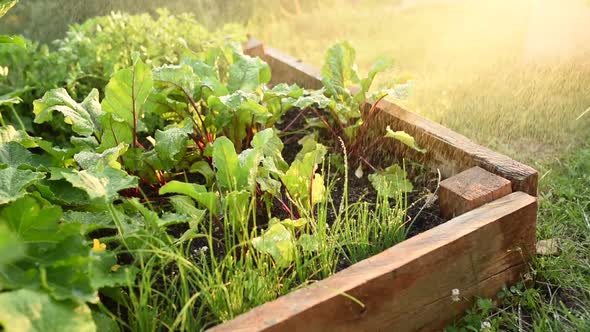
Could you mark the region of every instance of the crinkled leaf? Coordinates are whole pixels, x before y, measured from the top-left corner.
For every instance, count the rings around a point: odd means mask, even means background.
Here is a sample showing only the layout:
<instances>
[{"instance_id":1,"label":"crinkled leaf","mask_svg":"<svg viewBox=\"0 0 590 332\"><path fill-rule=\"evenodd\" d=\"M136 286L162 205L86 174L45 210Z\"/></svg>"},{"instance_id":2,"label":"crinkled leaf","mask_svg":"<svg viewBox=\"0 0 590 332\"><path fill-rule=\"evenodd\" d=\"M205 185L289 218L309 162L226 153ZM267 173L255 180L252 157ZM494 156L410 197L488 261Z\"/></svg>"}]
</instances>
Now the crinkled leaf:
<instances>
[{"instance_id":1,"label":"crinkled leaf","mask_svg":"<svg viewBox=\"0 0 590 332\"><path fill-rule=\"evenodd\" d=\"M413 191L413 185L407 178L406 172L398 165L393 165L382 171L369 175L369 180L379 195L386 197L395 197L399 194Z\"/></svg>"},{"instance_id":2,"label":"crinkled leaf","mask_svg":"<svg viewBox=\"0 0 590 332\"><path fill-rule=\"evenodd\" d=\"M71 183L74 187L79 188L85 191L91 199L101 199L108 202L114 199L118 196L118 191L125 189L132 188L137 186L137 178L129 175L125 171L116 169L107 166L104 170L100 171L91 170L75 171L72 173L64 173L63 175L66 180Z\"/></svg>"},{"instance_id":3,"label":"crinkled leaf","mask_svg":"<svg viewBox=\"0 0 590 332\"><path fill-rule=\"evenodd\" d=\"M71 125L74 132L80 135L88 137L100 129L99 118L102 113L100 105L98 101L99 95L98 90L93 89L82 103L78 103L70 97L67 91L63 87L46 92L44 96L34 102L35 123L43 123L52 119L52 113L56 111L63 114L65 123Z\"/></svg>"},{"instance_id":4,"label":"crinkled leaf","mask_svg":"<svg viewBox=\"0 0 590 332\"><path fill-rule=\"evenodd\" d=\"M62 209L58 206L42 206L33 198L29 196L19 199L2 210L0 214L0 220L4 222L18 237L27 243L36 243L55 242L64 238L67 234L60 233L60 229L59 220L62 215Z\"/></svg>"},{"instance_id":5,"label":"crinkled leaf","mask_svg":"<svg viewBox=\"0 0 590 332\"><path fill-rule=\"evenodd\" d=\"M47 293L25 289L0 294L0 323L6 332L57 332L66 331L89 332L95 332L96 328L90 309L86 304L82 304L66 301L61 302L53 300Z\"/></svg>"},{"instance_id":6,"label":"crinkled leaf","mask_svg":"<svg viewBox=\"0 0 590 332\"><path fill-rule=\"evenodd\" d=\"M252 140L251 145L253 148L257 148L261 150L266 157L270 157L274 161L274 165L282 172L287 171L288 165L284 160L282 156L282 151L284 146L281 140L278 136L276 132L273 128L268 128L255 134Z\"/></svg>"},{"instance_id":7,"label":"crinkled leaf","mask_svg":"<svg viewBox=\"0 0 590 332\"><path fill-rule=\"evenodd\" d=\"M183 128L173 127L163 131L157 130L155 134L155 138L156 142L155 147L158 156L164 165L166 165L167 170L171 169L182 160L186 153L187 148L186 145L188 138L187 134L191 132L191 128Z\"/></svg>"},{"instance_id":8,"label":"crinkled leaf","mask_svg":"<svg viewBox=\"0 0 590 332\"><path fill-rule=\"evenodd\" d=\"M290 231L283 225L279 223L274 224L260 236L253 239L251 242L254 248L261 252L266 253L271 255L279 267L286 267L290 265L295 256L295 245L293 237Z\"/></svg>"},{"instance_id":9,"label":"crinkled leaf","mask_svg":"<svg viewBox=\"0 0 590 332\"><path fill-rule=\"evenodd\" d=\"M111 214L105 211L103 212L74 211L73 211L66 211L63 216L64 222L71 223L77 223L82 225L81 231L85 234L92 232L99 229L115 229L116 226L112 218Z\"/></svg>"},{"instance_id":10,"label":"crinkled leaf","mask_svg":"<svg viewBox=\"0 0 590 332\"><path fill-rule=\"evenodd\" d=\"M83 151L78 153L73 156L75 160L81 168L89 170L103 170L106 166L116 169L121 169L121 165L118 161L119 157L123 155L128 149L128 145L123 143L122 143L117 146L112 148L107 149L101 153L92 152L88 151Z\"/></svg>"},{"instance_id":11,"label":"crinkled leaf","mask_svg":"<svg viewBox=\"0 0 590 332\"><path fill-rule=\"evenodd\" d=\"M426 149L423 149L418 146L414 138L410 135L403 131L393 131L388 125L386 129L387 131L385 137L387 137L395 139L401 142L411 148L417 151L422 153L426 153Z\"/></svg>"},{"instance_id":12,"label":"crinkled leaf","mask_svg":"<svg viewBox=\"0 0 590 332\"><path fill-rule=\"evenodd\" d=\"M14 201L22 197L26 194L26 188L44 178L44 173L34 172L30 170L23 170L11 167L0 170L0 205Z\"/></svg>"},{"instance_id":13,"label":"crinkled leaf","mask_svg":"<svg viewBox=\"0 0 590 332\"><path fill-rule=\"evenodd\" d=\"M355 56L356 56L354 48L347 42L341 42L329 48L326 55L324 65L322 69L322 75L324 83L329 86L344 87L344 88L354 83L358 83L359 79L355 63Z\"/></svg>"},{"instance_id":14,"label":"crinkled leaf","mask_svg":"<svg viewBox=\"0 0 590 332\"><path fill-rule=\"evenodd\" d=\"M258 58L253 58L249 56L237 53L234 56L238 58L231 66L229 71L228 88L231 93L238 90L249 91L253 91L261 85L270 82L271 76L270 67L265 62Z\"/></svg>"}]
</instances>

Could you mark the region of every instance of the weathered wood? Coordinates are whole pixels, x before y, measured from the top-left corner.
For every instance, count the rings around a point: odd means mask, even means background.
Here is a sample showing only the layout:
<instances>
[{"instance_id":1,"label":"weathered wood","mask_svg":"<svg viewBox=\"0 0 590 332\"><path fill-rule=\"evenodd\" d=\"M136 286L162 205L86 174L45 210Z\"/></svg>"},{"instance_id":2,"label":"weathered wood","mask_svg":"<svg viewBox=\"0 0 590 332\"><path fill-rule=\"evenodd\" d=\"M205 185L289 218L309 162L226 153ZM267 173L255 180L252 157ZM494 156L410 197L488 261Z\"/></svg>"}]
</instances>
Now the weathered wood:
<instances>
[{"instance_id":1,"label":"weathered wood","mask_svg":"<svg viewBox=\"0 0 590 332\"><path fill-rule=\"evenodd\" d=\"M407 110L387 100L382 100L378 106L379 116L373 121L379 126L373 126L372 130L364 137L359 138L364 142L364 146L371 146L371 150L378 154L377 158L390 158L392 154L407 157L424 162L440 170L442 175L446 178L472 167L477 166L511 181L513 191L522 191L534 196L537 195L538 172L530 167L475 143L463 136ZM272 83L284 82L289 83L294 83L307 88L318 88L322 87L320 72L316 69L296 59L264 45L255 40L250 40L245 47L245 52L254 56L258 56L270 64L273 71ZM428 152L424 156L399 144L383 139L386 125L390 125L394 130L402 130L415 137L419 145L426 148Z\"/></svg>"},{"instance_id":2,"label":"weathered wood","mask_svg":"<svg viewBox=\"0 0 590 332\"><path fill-rule=\"evenodd\" d=\"M472 210L487 203L512 193L511 182L499 176L489 172L479 167L473 167L449 178L442 181L438 192L440 209L442 217L446 219L450 219Z\"/></svg>"},{"instance_id":3,"label":"weathered wood","mask_svg":"<svg viewBox=\"0 0 590 332\"><path fill-rule=\"evenodd\" d=\"M493 296L503 284L517 282L527 266L526 262L535 251L535 228L537 208L537 198L521 192L516 192L464 214L428 231L407 240L377 255L362 261L330 277L259 307L211 330L216 332L223 331L431 331L443 328L472 304L475 296ZM451 291L456 288L460 290L462 299L458 302L452 302Z\"/></svg>"}]
</instances>

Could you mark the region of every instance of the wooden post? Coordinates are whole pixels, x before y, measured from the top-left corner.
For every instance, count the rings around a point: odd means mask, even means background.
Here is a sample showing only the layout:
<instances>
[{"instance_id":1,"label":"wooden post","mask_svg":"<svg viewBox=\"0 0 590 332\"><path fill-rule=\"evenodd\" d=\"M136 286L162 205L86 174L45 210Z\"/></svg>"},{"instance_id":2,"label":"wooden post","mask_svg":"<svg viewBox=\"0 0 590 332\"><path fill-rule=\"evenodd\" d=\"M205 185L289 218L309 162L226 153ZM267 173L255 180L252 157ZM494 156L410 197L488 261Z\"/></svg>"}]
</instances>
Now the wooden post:
<instances>
[{"instance_id":1,"label":"wooden post","mask_svg":"<svg viewBox=\"0 0 590 332\"><path fill-rule=\"evenodd\" d=\"M512 191L510 181L487 171L479 167L473 167L441 182L439 192L439 198L441 214L444 219L451 219L511 193Z\"/></svg>"}]
</instances>

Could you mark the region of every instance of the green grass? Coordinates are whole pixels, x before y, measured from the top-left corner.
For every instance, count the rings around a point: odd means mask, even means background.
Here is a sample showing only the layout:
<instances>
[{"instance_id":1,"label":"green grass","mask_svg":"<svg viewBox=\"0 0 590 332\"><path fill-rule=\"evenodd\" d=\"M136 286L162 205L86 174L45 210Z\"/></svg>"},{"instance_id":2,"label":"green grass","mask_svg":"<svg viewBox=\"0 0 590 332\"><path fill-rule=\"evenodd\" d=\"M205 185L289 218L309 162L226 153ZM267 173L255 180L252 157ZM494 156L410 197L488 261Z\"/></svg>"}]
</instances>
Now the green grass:
<instances>
[{"instance_id":1,"label":"green grass","mask_svg":"<svg viewBox=\"0 0 590 332\"><path fill-rule=\"evenodd\" d=\"M497 330L508 331L590 331L590 147L582 147L565 160L554 164L544 169L546 176L541 180L540 210L537 230L539 239L557 239L561 253L557 256L537 256L532 265L532 283L525 287L522 283L501 293L504 299L498 306L488 305L484 302L478 305L456 325L456 329L449 329L449 331L468 331L468 327L479 329L482 322L487 321Z\"/></svg>"},{"instance_id":2,"label":"green grass","mask_svg":"<svg viewBox=\"0 0 590 332\"><path fill-rule=\"evenodd\" d=\"M551 42L533 28L533 0L505 0L481 2L459 1L424 1L423 5L399 10L398 1L348 1L338 3L324 1L321 6L295 17L278 17L263 25L251 25L252 34L267 43L317 66L321 65L324 51L334 41L348 40L355 46L360 71L366 71L374 58L384 53L396 59L396 68L380 78L379 84L384 85L411 78L414 83L408 98L397 102L482 144L540 168L540 210L538 224L538 239L559 239L561 255L537 257L532 264L532 283L518 285L502 292L503 301L498 303L482 299L455 327L461 331L481 331L483 322L490 322L490 331L590 331L590 151L588 147L590 116L577 119L590 105L590 49L582 47L588 42L577 41L577 53L568 52L556 58L530 50L539 41L543 51L553 51ZM562 12L560 25L553 21L546 22L547 29L560 30L577 6ZM559 2L566 8L570 1ZM579 30L590 30L587 25Z\"/></svg>"},{"instance_id":3,"label":"green grass","mask_svg":"<svg viewBox=\"0 0 590 332\"><path fill-rule=\"evenodd\" d=\"M463 1L431 1L415 7L400 9L396 1L349 1L336 3L326 0L318 7L296 17L276 17L263 24L251 24L250 29L253 35L267 43L318 67L323 63L323 55L328 46L339 40L349 40L356 49L359 69L366 72L374 59L383 54L393 57L397 66L385 75L381 75L377 85L385 85L410 78L413 82L409 97L399 103L480 143L525 161L549 160L555 153L574 147L580 139L588 137L586 128L590 123L590 117L576 122L577 116L590 106L590 61L586 53L573 54L564 58L552 59L528 50L544 36L531 35L529 29L533 0Z\"/></svg>"}]
</instances>

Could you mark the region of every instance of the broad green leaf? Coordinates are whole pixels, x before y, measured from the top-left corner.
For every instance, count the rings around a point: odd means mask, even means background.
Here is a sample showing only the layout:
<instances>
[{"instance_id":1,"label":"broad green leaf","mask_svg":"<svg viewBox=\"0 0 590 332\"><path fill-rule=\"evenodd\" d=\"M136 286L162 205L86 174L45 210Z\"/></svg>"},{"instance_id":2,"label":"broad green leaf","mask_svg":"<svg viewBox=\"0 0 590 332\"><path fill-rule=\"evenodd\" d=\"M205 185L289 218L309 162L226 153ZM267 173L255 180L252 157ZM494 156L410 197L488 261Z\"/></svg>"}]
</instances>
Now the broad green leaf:
<instances>
[{"instance_id":1,"label":"broad green leaf","mask_svg":"<svg viewBox=\"0 0 590 332\"><path fill-rule=\"evenodd\" d=\"M392 197L394 198L401 193L411 192L413 189L413 185L407 178L406 172L398 165L392 165L383 171L372 174L368 177L371 183L379 195L386 197Z\"/></svg>"},{"instance_id":2,"label":"broad green leaf","mask_svg":"<svg viewBox=\"0 0 590 332\"><path fill-rule=\"evenodd\" d=\"M186 143L188 139L188 135L191 131L191 128L183 128L173 127L163 131L157 130L155 134L155 141L156 139L155 149L159 158L166 167L166 171L173 168L184 158L187 148Z\"/></svg>"},{"instance_id":3,"label":"broad green leaf","mask_svg":"<svg viewBox=\"0 0 590 332\"><path fill-rule=\"evenodd\" d=\"M11 167L0 170L0 205L15 201L26 194L26 188L44 178L44 174L42 173L34 172L30 170L22 170Z\"/></svg>"},{"instance_id":4,"label":"broad green leaf","mask_svg":"<svg viewBox=\"0 0 590 332\"><path fill-rule=\"evenodd\" d=\"M295 245L293 237L291 233L284 225L278 223L273 225L260 236L253 239L251 242L254 248L261 252L266 253L271 255L279 267L285 267L289 266L295 257Z\"/></svg>"},{"instance_id":5,"label":"broad green leaf","mask_svg":"<svg viewBox=\"0 0 590 332\"><path fill-rule=\"evenodd\" d=\"M345 88L354 83L358 83L359 79L355 63L355 56L356 56L354 48L347 42L341 42L328 49L322 71L323 80L326 85Z\"/></svg>"},{"instance_id":6,"label":"broad green leaf","mask_svg":"<svg viewBox=\"0 0 590 332\"><path fill-rule=\"evenodd\" d=\"M153 78L155 82L173 86L178 89L184 94L188 94L191 98L195 96L195 91L199 85L200 78L195 74L190 66L186 65L166 65L153 69Z\"/></svg>"},{"instance_id":7,"label":"broad green leaf","mask_svg":"<svg viewBox=\"0 0 590 332\"><path fill-rule=\"evenodd\" d=\"M21 130L16 130L12 125L8 125L0 128L0 144L15 142L20 143L24 146L28 148L36 147L38 145L34 141L34 139L30 137L27 133Z\"/></svg>"},{"instance_id":8,"label":"broad green leaf","mask_svg":"<svg viewBox=\"0 0 590 332\"><path fill-rule=\"evenodd\" d=\"M0 223L0 275L2 272L3 266L12 262L24 256L26 247L22 240L17 237L15 233L11 231L7 225Z\"/></svg>"},{"instance_id":9,"label":"broad green leaf","mask_svg":"<svg viewBox=\"0 0 590 332\"><path fill-rule=\"evenodd\" d=\"M120 136L116 123L124 123L127 127L124 135L115 139L111 137L105 139L114 141L116 145L120 143L134 144L133 137L129 142L129 129L132 137L135 129L135 133L143 116L142 108L151 92L153 85L153 80L152 73L148 66L139 59L135 59L133 66L119 71L111 78L105 89L105 97L101 103L104 112L109 113L111 117L103 120L104 129L103 134L103 140L108 136ZM112 141L104 147L111 147Z\"/></svg>"},{"instance_id":10,"label":"broad green leaf","mask_svg":"<svg viewBox=\"0 0 590 332\"><path fill-rule=\"evenodd\" d=\"M411 148L417 151L422 153L426 153L428 151L425 149L423 149L418 146L414 138L410 135L403 131L393 131L388 125L386 129L387 132L385 136L386 137L392 138L397 140L401 142Z\"/></svg>"},{"instance_id":11,"label":"broad green leaf","mask_svg":"<svg viewBox=\"0 0 590 332\"><path fill-rule=\"evenodd\" d=\"M250 192L243 190L239 191L233 191L227 194L223 202L224 210L227 215L226 216L229 220L231 225L235 227L234 233L240 235L247 229L250 215L249 213L250 199Z\"/></svg>"},{"instance_id":12,"label":"broad green leaf","mask_svg":"<svg viewBox=\"0 0 590 332\"><path fill-rule=\"evenodd\" d=\"M65 123L71 125L73 130L78 134L87 137L100 130L99 118L103 112L98 101L99 95L98 90L93 89L82 103L78 103L70 97L67 91L63 87L46 92L44 96L34 102L35 123L43 123L51 120L53 111L57 111L63 114Z\"/></svg>"},{"instance_id":13,"label":"broad green leaf","mask_svg":"<svg viewBox=\"0 0 590 332\"><path fill-rule=\"evenodd\" d=\"M200 160L191 165L190 170L191 173L198 173L202 175L205 179L207 183L208 184L212 184L211 183L215 176L215 173L209 164L209 163L203 160Z\"/></svg>"},{"instance_id":14,"label":"broad green leaf","mask_svg":"<svg viewBox=\"0 0 590 332\"><path fill-rule=\"evenodd\" d=\"M0 221L2 221L21 239L27 243L36 243L55 242L62 239L65 236L59 232L60 228L59 221L62 214L62 209L58 206L42 206L33 198L28 196L18 200L4 208L0 214Z\"/></svg>"},{"instance_id":15,"label":"broad green leaf","mask_svg":"<svg viewBox=\"0 0 590 332\"><path fill-rule=\"evenodd\" d=\"M65 331L88 332L95 332L96 328L90 309L86 304L79 304L67 301L60 302L56 301L44 292L23 289L15 291L0 293L0 324L6 332L60 332Z\"/></svg>"},{"instance_id":16,"label":"broad green leaf","mask_svg":"<svg viewBox=\"0 0 590 332\"><path fill-rule=\"evenodd\" d=\"M106 202L113 200L118 196L118 191L125 189L137 187L137 178L129 175L125 171L116 169L107 166L104 170L100 171L91 170L75 171L71 173L64 173L63 175L66 180L71 183L74 187L79 188L85 191L91 199L100 199Z\"/></svg>"},{"instance_id":17,"label":"broad green leaf","mask_svg":"<svg viewBox=\"0 0 590 332\"><path fill-rule=\"evenodd\" d=\"M22 47L26 47L26 42L24 38L15 35L13 36L0 35L0 44L15 44Z\"/></svg>"},{"instance_id":18,"label":"broad green leaf","mask_svg":"<svg viewBox=\"0 0 590 332\"><path fill-rule=\"evenodd\" d=\"M130 286L134 284L135 276L139 270L133 266L120 266L116 268L112 268L117 264L117 258L115 254L109 250L104 252L96 253L92 254L93 261L91 265L90 274L89 272L92 288L97 289L107 287Z\"/></svg>"},{"instance_id":19,"label":"broad green leaf","mask_svg":"<svg viewBox=\"0 0 590 332\"><path fill-rule=\"evenodd\" d=\"M6 14L18 1L19 0L0 0L0 18Z\"/></svg>"},{"instance_id":20,"label":"broad green leaf","mask_svg":"<svg viewBox=\"0 0 590 332\"><path fill-rule=\"evenodd\" d=\"M114 222L110 213L105 211L103 212L74 211L73 211L65 211L63 217L63 221L67 223L76 223L81 225L81 230L85 235L99 229L116 229L116 226Z\"/></svg>"},{"instance_id":21,"label":"broad green leaf","mask_svg":"<svg viewBox=\"0 0 590 332\"><path fill-rule=\"evenodd\" d=\"M304 146L298 154L286 173L280 178L286 187L291 199L301 207L307 211L311 211L313 205L321 201L325 198L325 188L323 178L320 174L316 174L316 170L318 163L322 162L327 151L326 147L316 142L310 135L299 141Z\"/></svg>"},{"instance_id":22,"label":"broad green leaf","mask_svg":"<svg viewBox=\"0 0 590 332\"><path fill-rule=\"evenodd\" d=\"M101 148L105 149L114 147L122 143L125 143L132 146L133 140L133 128L129 126L125 123L116 120L114 115L110 113L105 113L100 119L101 125L103 129L101 140Z\"/></svg>"},{"instance_id":23,"label":"broad green leaf","mask_svg":"<svg viewBox=\"0 0 590 332\"><path fill-rule=\"evenodd\" d=\"M213 144L213 163L217 171L216 174L217 183L221 190L226 190L230 191L238 188L238 175L240 172L240 168L238 156L235 151L233 143L227 137L218 137Z\"/></svg>"},{"instance_id":24,"label":"broad green leaf","mask_svg":"<svg viewBox=\"0 0 590 332\"><path fill-rule=\"evenodd\" d=\"M169 182L165 185L160 188L159 193L161 195L172 193L182 194L191 197L199 203L204 207L208 209L212 214L217 215L217 206L218 198L216 194L212 192L207 192L206 186L195 184L182 182L174 180Z\"/></svg>"},{"instance_id":25,"label":"broad green leaf","mask_svg":"<svg viewBox=\"0 0 590 332\"><path fill-rule=\"evenodd\" d=\"M254 148L260 149L266 157L269 157L273 159L274 163L279 170L283 172L287 170L288 164L284 160L282 156L282 151L284 146L281 140L278 136L276 132L273 128L268 128L255 134L250 145Z\"/></svg>"},{"instance_id":26,"label":"broad green leaf","mask_svg":"<svg viewBox=\"0 0 590 332\"><path fill-rule=\"evenodd\" d=\"M240 90L252 92L261 85L270 82L271 76L271 71L269 66L265 62L258 58L253 58L243 54L236 53L237 60L232 64L229 71L228 88L230 92Z\"/></svg>"},{"instance_id":27,"label":"broad green leaf","mask_svg":"<svg viewBox=\"0 0 590 332\"><path fill-rule=\"evenodd\" d=\"M263 155L262 150L254 148L256 149L249 149L242 151L238 157L240 164L239 171L236 175L237 179L237 189L241 190L246 189L252 193L255 189L256 179L258 172L258 167L262 159Z\"/></svg>"},{"instance_id":28,"label":"broad green leaf","mask_svg":"<svg viewBox=\"0 0 590 332\"><path fill-rule=\"evenodd\" d=\"M101 153L97 153L88 151L83 151L78 153L74 155L74 159L82 169L102 171L106 167L110 167L116 169L121 169L121 165L118 161L119 157L121 157L126 152L128 148L127 144L122 143L117 146L106 150Z\"/></svg>"},{"instance_id":29,"label":"broad green leaf","mask_svg":"<svg viewBox=\"0 0 590 332\"><path fill-rule=\"evenodd\" d=\"M10 167L18 168L20 165L36 166L39 164L33 162L33 155L30 151L25 148L20 144L16 142L10 142L8 143L0 144L0 164Z\"/></svg>"}]
</instances>

